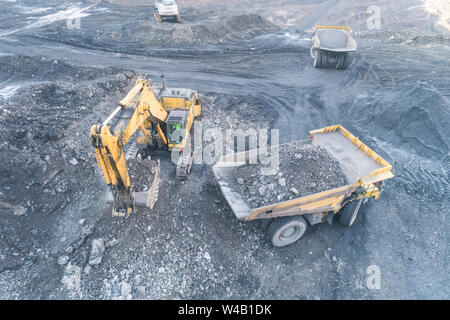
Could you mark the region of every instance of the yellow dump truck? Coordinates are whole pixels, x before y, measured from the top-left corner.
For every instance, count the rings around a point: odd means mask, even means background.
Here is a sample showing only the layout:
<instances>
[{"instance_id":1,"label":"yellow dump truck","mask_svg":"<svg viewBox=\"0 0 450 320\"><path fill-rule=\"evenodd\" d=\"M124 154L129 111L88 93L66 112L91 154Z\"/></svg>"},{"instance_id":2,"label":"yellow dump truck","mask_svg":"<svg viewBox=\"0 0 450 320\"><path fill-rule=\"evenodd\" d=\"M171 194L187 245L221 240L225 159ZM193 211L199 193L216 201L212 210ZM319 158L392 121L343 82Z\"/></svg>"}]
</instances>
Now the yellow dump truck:
<instances>
[{"instance_id":1,"label":"yellow dump truck","mask_svg":"<svg viewBox=\"0 0 450 320\"><path fill-rule=\"evenodd\" d=\"M349 52L353 52L357 50L357 45L355 41L352 37L350 28L347 26L330 26L316 25L314 37L312 39L313 43L310 50L311 56L314 60L314 68L326 68L347 69L349 62Z\"/></svg>"},{"instance_id":2,"label":"yellow dump truck","mask_svg":"<svg viewBox=\"0 0 450 320\"><path fill-rule=\"evenodd\" d=\"M247 164L249 159L267 151L260 149L225 155L213 166L214 175L226 200L238 219L249 221L257 219L261 219L266 230L266 235L273 245L279 247L288 245L293 243L302 237L307 227L306 220L312 225L326 221L331 224L334 216L339 215L340 222L347 226L352 225L361 206L371 198L378 199L383 188L384 181L393 177L392 166L385 160L359 140L341 125L336 125L310 131L310 138L300 143L309 143L325 148L338 161L339 165L349 184L321 192L253 209L244 199L244 195L237 189L234 179L234 171L241 166Z\"/></svg>"}]
</instances>

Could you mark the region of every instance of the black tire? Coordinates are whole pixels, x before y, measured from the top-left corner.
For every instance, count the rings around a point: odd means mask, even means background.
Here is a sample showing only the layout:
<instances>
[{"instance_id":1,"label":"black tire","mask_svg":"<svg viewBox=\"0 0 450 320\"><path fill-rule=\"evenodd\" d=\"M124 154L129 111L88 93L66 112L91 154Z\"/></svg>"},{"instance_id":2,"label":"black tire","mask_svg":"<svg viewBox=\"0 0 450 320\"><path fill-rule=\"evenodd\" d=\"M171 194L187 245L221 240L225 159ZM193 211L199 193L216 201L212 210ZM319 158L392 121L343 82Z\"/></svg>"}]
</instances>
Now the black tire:
<instances>
[{"instance_id":1,"label":"black tire","mask_svg":"<svg viewBox=\"0 0 450 320\"><path fill-rule=\"evenodd\" d=\"M346 69L348 65L348 52L344 52L338 55L337 63L336 68L339 69Z\"/></svg>"},{"instance_id":2,"label":"black tire","mask_svg":"<svg viewBox=\"0 0 450 320\"><path fill-rule=\"evenodd\" d=\"M156 20L158 23L162 23L162 18L155 10L154 15L154 16Z\"/></svg>"},{"instance_id":3,"label":"black tire","mask_svg":"<svg viewBox=\"0 0 450 320\"><path fill-rule=\"evenodd\" d=\"M307 228L307 224L305 220L302 216L291 216L289 217L283 217L277 218L272 221L267 228L266 233L267 239L271 242L273 246L278 247L283 247L291 244L295 242L302 237L305 232Z\"/></svg>"},{"instance_id":4,"label":"black tire","mask_svg":"<svg viewBox=\"0 0 450 320\"><path fill-rule=\"evenodd\" d=\"M324 68L328 68L329 62L328 63L329 59L329 53L326 51L322 51L322 60L321 67Z\"/></svg>"},{"instance_id":5,"label":"black tire","mask_svg":"<svg viewBox=\"0 0 450 320\"><path fill-rule=\"evenodd\" d=\"M322 52L321 50L317 50L316 53L314 61L314 67L317 68L321 68L322 58Z\"/></svg>"},{"instance_id":6,"label":"black tire","mask_svg":"<svg viewBox=\"0 0 450 320\"><path fill-rule=\"evenodd\" d=\"M347 203L340 211L340 218L339 222L343 225L348 227L352 225L356 219L358 213L361 207L363 198L359 200L354 200Z\"/></svg>"},{"instance_id":7,"label":"black tire","mask_svg":"<svg viewBox=\"0 0 450 320\"><path fill-rule=\"evenodd\" d=\"M345 54L344 61L342 67L342 69L346 69L348 68L349 60L349 55L347 51Z\"/></svg>"},{"instance_id":8,"label":"black tire","mask_svg":"<svg viewBox=\"0 0 450 320\"><path fill-rule=\"evenodd\" d=\"M313 45L310 49L310 55L313 60L314 60L316 55L315 53L317 50L318 49L313 47Z\"/></svg>"},{"instance_id":9,"label":"black tire","mask_svg":"<svg viewBox=\"0 0 450 320\"><path fill-rule=\"evenodd\" d=\"M341 69L341 67L343 63L343 58L344 60L343 54L339 54L336 60L337 60L336 63L336 69Z\"/></svg>"}]
</instances>

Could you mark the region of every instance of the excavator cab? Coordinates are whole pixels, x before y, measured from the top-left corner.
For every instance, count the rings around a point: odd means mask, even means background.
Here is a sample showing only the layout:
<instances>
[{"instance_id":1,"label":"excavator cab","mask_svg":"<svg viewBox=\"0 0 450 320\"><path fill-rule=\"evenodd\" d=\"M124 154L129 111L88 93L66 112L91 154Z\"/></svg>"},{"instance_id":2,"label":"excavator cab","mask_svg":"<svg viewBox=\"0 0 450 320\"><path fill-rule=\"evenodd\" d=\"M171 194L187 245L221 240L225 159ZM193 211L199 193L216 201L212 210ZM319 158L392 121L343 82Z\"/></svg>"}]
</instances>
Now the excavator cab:
<instances>
[{"instance_id":1,"label":"excavator cab","mask_svg":"<svg viewBox=\"0 0 450 320\"><path fill-rule=\"evenodd\" d=\"M167 119L167 136L169 144L169 147L173 147L177 145L184 145L183 141L186 135L187 122L187 118L188 112L185 110L176 109L171 111Z\"/></svg>"}]
</instances>

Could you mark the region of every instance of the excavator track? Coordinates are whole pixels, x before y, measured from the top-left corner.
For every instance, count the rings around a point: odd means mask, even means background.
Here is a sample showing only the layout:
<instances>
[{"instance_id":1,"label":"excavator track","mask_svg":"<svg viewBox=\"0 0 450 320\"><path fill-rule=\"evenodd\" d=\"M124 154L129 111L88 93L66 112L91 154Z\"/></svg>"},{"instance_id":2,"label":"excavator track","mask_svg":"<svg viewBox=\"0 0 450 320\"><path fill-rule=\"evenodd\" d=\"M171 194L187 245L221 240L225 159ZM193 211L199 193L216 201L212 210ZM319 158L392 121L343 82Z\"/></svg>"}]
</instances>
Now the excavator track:
<instances>
[{"instance_id":1,"label":"excavator track","mask_svg":"<svg viewBox=\"0 0 450 320\"><path fill-rule=\"evenodd\" d=\"M139 148L137 143L135 142L133 142L129 147L126 153L125 157L127 160L130 159L136 158L139 152Z\"/></svg>"},{"instance_id":2,"label":"excavator track","mask_svg":"<svg viewBox=\"0 0 450 320\"><path fill-rule=\"evenodd\" d=\"M193 153L189 153L185 154L183 153L180 157L177 164L176 170L176 174L177 178L182 180L186 179L190 172L192 166L193 158Z\"/></svg>"}]
</instances>

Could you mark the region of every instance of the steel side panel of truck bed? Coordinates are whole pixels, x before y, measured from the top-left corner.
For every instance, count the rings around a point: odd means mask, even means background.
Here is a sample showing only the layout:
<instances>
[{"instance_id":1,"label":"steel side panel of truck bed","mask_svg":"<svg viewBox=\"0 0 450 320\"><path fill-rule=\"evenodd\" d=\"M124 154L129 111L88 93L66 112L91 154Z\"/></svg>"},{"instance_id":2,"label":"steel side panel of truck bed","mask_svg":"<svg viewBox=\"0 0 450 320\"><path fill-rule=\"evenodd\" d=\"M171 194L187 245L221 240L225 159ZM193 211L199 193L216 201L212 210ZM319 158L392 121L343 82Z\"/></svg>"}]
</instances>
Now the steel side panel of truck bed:
<instances>
[{"instance_id":1,"label":"steel side panel of truck bed","mask_svg":"<svg viewBox=\"0 0 450 320\"><path fill-rule=\"evenodd\" d=\"M348 27L328 26L316 26L316 30L315 35L313 39L313 47L319 49L328 51L339 52L351 52L356 51L357 45L355 41L350 34L350 30Z\"/></svg>"},{"instance_id":2,"label":"steel side panel of truck bed","mask_svg":"<svg viewBox=\"0 0 450 320\"><path fill-rule=\"evenodd\" d=\"M339 210L345 197L350 196L358 187L392 178L391 165L340 125L335 125L316 130L310 131L311 139L302 141L302 143L310 143L322 146L338 160L342 170L350 184L337 188L258 208L251 208L244 199L242 195L234 189L236 183L233 179L233 172L236 168L245 164L251 157L255 157L260 153L264 153L265 150L253 150L222 156L217 164L213 166L213 171L225 198L238 219L246 220L312 213L320 214Z\"/></svg>"}]
</instances>

